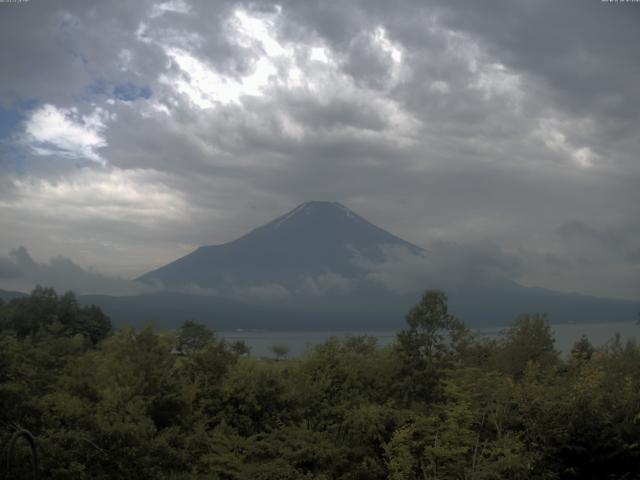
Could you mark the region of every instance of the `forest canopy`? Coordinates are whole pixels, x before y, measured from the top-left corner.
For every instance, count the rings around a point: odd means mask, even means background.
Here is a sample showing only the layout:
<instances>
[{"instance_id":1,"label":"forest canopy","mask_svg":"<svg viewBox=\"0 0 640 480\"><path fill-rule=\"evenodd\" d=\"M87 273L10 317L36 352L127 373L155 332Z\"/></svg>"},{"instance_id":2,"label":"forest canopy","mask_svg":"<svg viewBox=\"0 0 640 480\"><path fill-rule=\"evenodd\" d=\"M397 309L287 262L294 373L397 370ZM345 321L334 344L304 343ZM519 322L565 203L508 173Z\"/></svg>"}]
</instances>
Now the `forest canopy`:
<instances>
[{"instance_id":1,"label":"forest canopy","mask_svg":"<svg viewBox=\"0 0 640 480\"><path fill-rule=\"evenodd\" d=\"M407 326L390 346L380 347L372 336L331 338L302 357L290 358L285 345L274 346L274 358L254 358L244 343L229 344L204 325L187 320L177 332L124 328L114 331L107 316L97 306L80 306L74 294L38 287L28 297L0 304L0 439L3 443L18 428L28 429L36 439L44 478L67 479L147 478L152 479L346 479L640 479L640 348L634 340L623 344L618 337L597 349L585 338L578 339L565 359L554 348L554 339L547 319L540 315L523 315L498 338L477 337L448 312L446 294L429 290L407 315Z\"/></svg>"}]
</instances>

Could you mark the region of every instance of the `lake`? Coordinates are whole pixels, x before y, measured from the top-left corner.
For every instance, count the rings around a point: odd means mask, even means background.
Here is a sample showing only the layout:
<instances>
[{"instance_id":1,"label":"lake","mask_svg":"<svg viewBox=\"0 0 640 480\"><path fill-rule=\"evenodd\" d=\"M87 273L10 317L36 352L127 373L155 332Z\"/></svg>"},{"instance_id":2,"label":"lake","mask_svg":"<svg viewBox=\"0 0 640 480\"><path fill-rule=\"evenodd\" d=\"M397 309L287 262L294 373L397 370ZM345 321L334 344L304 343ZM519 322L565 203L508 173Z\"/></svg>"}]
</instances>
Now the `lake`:
<instances>
[{"instance_id":1,"label":"lake","mask_svg":"<svg viewBox=\"0 0 640 480\"><path fill-rule=\"evenodd\" d=\"M230 342L240 340L245 342L251 349L251 355L258 357L274 357L271 348L275 345L286 345L289 349L289 357L301 356L314 346L322 343L332 336L336 337L367 335L377 338L379 346L385 346L394 341L397 332L389 330L384 331L250 331L228 331L218 332L219 336ZM550 324L556 340L556 347L564 356L569 352L575 341L585 334L596 347L602 345L619 333L623 341L640 338L640 326L633 322L615 322L609 323L561 324ZM492 337L498 336L506 327L489 327L476 329L481 335Z\"/></svg>"}]
</instances>

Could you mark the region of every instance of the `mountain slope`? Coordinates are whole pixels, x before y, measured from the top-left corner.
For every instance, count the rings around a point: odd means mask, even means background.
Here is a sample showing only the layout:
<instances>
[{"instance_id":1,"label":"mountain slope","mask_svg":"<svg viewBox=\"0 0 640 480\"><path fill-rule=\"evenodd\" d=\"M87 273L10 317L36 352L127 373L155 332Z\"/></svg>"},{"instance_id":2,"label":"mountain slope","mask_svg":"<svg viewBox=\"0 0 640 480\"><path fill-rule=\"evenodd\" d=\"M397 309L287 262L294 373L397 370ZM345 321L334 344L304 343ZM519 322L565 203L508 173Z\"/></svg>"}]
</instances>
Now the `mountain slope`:
<instances>
[{"instance_id":1,"label":"mountain slope","mask_svg":"<svg viewBox=\"0 0 640 480\"><path fill-rule=\"evenodd\" d=\"M0 299L6 302L8 302L14 299L18 298L22 298L27 296L27 294L22 292L12 291L0 289Z\"/></svg>"},{"instance_id":2,"label":"mountain slope","mask_svg":"<svg viewBox=\"0 0 640 480\"><path fill-rule=\"evenodd\" d=\"M426 289L444 289L449 296L450 311L472 327L506 325L522 313L548 313L553 323L635 321L640 310L640 302L599 298L525 287L501 275L465 263L465 258L434 247L428 252L376 226L338 203L313 201L302 204L289 212L233 241L220 245L204 246L177 260L142 276L137 280L159 287L150 289L153 293L128 296L82 295L79 300L84 304L96 303L119 325L130 324L139 326L151 321L162 327L176 328L186 319L198 320L218 329L297 329L301 330L388 329L403 328L405 314ZM17 293L0 291L0 298L12 298Z\"/></svg>"},{"instance_id":3,"label":"mountain slope","mask_svg":"<svg viewBox=\"0 0 640 480\"><path fill-rule=\"evenodd\" d=\"M289 212L233 241L221 245L205 246L167 265L143 275L137 280L162 287L157 294L126 298L96 297L92 299L121 322L155 320L164 325L176 325L186 318L198 319L218 328L291 328L308 329L397 328L402 325L404 315L427 288L445 289L449 295L451 311L472 326L509 324L521 313L548 313L552 322L589 322L634 321L640 308L640 302L572 295L522 286L506 278L453 269L452 273L432 268L441 259L436 251L428 252L374 225L338 203L313 201L302 204ZM207 296L190 295L194 286L209 291Z\"/></svg>"},{"instance_id":4,"label":"mountain slope","mask_svg":"<svg viewBox=\"0 0 640 480\"><path fill-rule=\"evenodd\" d=\"M172 289L193 285L216 288L243 287L267 284L276 284L292 288L306 276L312 276L332 274L347 278L360 278L364 272L354 264L354 256L363 256L373 262L381 258L380 245L401 246L414 253L423 252L420 248L374 225L339 203L312 201L300 205L291 211L233 241L221 245L205 246L167 265L142 276L138 280L147 283L155 283Z\"/></svg>"}]
</instances>

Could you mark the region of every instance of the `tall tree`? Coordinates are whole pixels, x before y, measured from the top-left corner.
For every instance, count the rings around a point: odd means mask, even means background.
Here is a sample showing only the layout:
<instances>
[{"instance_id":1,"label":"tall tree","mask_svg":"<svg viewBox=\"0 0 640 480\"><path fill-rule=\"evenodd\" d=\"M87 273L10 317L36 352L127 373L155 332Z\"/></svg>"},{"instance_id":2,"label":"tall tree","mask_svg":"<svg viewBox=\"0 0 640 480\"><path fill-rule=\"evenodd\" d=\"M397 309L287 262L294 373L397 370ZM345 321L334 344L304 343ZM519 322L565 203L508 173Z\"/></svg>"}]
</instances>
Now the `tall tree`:
<instances>
[{"instance_id":1,"label":"tall tree","mask_svg":"<svg viewBox=\"0 0 640 480\"><path fill-rule=\"evenodd\" d=\"M430 290L426 291L419 303L410 310L406 317L409 328L400 332L398 336L398 351L403 363L403 371L401 388L404 404L410 404L413 400L428 401L436 400L441 393L441 382L444 371L447 367L451 366L461 340L466 336L467 331L463 324L448 312L447 297L443 292Z\"/></svg>"},{"instance_id":2,"label":"tall tree","mask_svg":"<svg viewBox=\"0 0 640 480\"><path fill-rule=\"evenodd\" d=\"M525 371L530 361L544 367L555 365L559 359L559 354L554 347L555 340L546 315L535 314L533 315L523 315L517 319L513 326L506 331L502 349L498 356L498 367L504 372L512 375L516 378L521 378Z\"/></svg>"},{"instance_id":3,"label":"tall tree","mask_svg":"<svg viewBox=\"0 0 640 480\"><path fill-rule=\"evenodd\" d=\"M187 354L203 349L213 340L214 336L213 332L203 324L190 320L186 320L179 329L176 348L182 353Z\"/></svg>"}]
</instances>

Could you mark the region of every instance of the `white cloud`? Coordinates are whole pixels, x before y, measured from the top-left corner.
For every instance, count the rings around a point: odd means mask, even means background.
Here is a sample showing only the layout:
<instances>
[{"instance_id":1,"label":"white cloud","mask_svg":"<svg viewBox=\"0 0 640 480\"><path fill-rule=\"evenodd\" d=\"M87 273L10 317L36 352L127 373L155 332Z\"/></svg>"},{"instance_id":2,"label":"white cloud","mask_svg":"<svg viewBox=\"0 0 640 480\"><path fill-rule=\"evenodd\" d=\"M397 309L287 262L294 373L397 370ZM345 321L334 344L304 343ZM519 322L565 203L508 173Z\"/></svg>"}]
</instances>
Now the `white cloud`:
<instances>
[{"instance_id":1,"label":"white cloud","mask_svg":"<svg viewBox=\"0 0 640 480\"><path fill-rule=\"evenodd\" d=\"M572 122L562 121L556 118L550 117L540 119L537 129L533 133L534 138L541 140L549 149L569 159L578 166L584 168L593 166L599 161L599 157L589 146L575 145L568 137L568 132L580 132L586 128L581 122Z\"/></svg>"},{"instance_id":2,"label":"white cloud","mask_svg":"<svg viewBox=\"0 0 640 480\"><path fill-rule=\"evenodd\" d=\"M40 215L50 218L64 218L68 220L99 219L105 221L131 222L138 224L151 224L160 223L179 218L185 214L188 207L181 194L162 183L163 175L150 170L124 170L116 168L100 170L85 168L56 180L31 177L13 179L16 196L11 202L0 202L0 208L18 208L25 213Z\"/></svg>"},{"instance_id":3,"label":"white cloud","mask_svg":"<svg viewBox=\"0 0 640 480\"><path fill-rule=\"evenodd\" d=\"M326 47L316 46L318 47L311 47L310 52L309 58L311 60L327 64L330 62L330 58L328 50Z\"/></svg>"},{"instance_id":4,"label":"white cloud","mask_svg":"<svg viewBox=\"0 0 640 480\"><path fill-rule=\"evenodd\" d=\"M436 93L445 94L446 94L450 93L451 89L447 82L443 81L433 81L429 87L429 91Z\"/></svg>"},{"instance_id":5,"label":"white cloud","mask_svg":"<svg viewBox=\"0 0 640 480\"><path fill-rule=\"evenodd\" d=\"M272 83L287 83L290 75L293 81L300 76L293 62L294 51L293 47L281 44L275 36L275 24L281 11L268 15L253 15L242 9L237 9L226 22L227 36L230 41L256 56L249 73L234 75L225 74L181 46L161 38L154 40L179 67L180 73L163 74L159 80L184 95L199 108L212 108L218 103L227 104L233 102L238 103L244 95L259 96L264 95L264 89Z\"/></svg>"},{"instance_id":6,"label":"white cloud","mask_svg":"<svg viewBox=\"0 0 640 480\"><path fill-rule=\"evenodd\" d=\"M387 30L383 26L379 26L374 30L373 35L374 42L380 50L389 56L392 61L390 84L387 86L391 87L395 86L401 81L404 70L403 60L404 56L402 46L396 42L392 42L389 38Z\"/></svg>"},{"instance_id":7,"label":"white cloud","mask_svg":"<svg viewBox=\"0 0 640 480\"><path fill-rule=\"evenodd\" d=\"M163 75L160 79L161 83L168 85L187 97L196 106L200 108L212 108L218 103L227 104L233 102L239 102L242 96L247 95L258 96L262 94L263 90L269 83L271 77L277 74L277 70L271 62L265 57L261 58L255 63L251 74L237 78L222 74L217 71L205 62L185 50L174 47L166 47L166 54L173 59L180 70L180 74Z\"/></svg>"},{"instance_id":8,"label":"white cloud","mask_svg":"<svg viewBox=\"0 0 640 480\"><path fill-rule=\"evenodd\" d=\"M382 246L383 261L373 261L362 256L356 256L354 262L357 266L365 271L367 279L392 291L401 294L418 291L427 287L433 287L435 267L433 257L425 253L414 253L405 247L397 246Z\"/></svg>"},{"instance_id":9,"label":"white cloud","mask_svg":"<svg viewBox=\"0 0 640 480\"><path fill-rule=\"evenodd\" d=\"M232 291L231 295L236 298L241 300L265 302L277 302L287 300L291 295L290 291L282 285L275 283L269 283L241 288L237 288Z\"/></svg>"},{"instance_id":10,"label":"white cloud","mask_svg":"<svg viewBox=\"0 0 640 480\"><path fill-rule=\"evenodd\" d=\"M267 56L272 58L280 56L291 57L293 53L292 49L286 47L280 43L276 37L276 33L275 24L281 12L280 7L275 14L259 16L252 15L247 11L240 9L236 10L229 22L233 27L235 35L239 44L246 47L252 48L256 43L263 49Z\"/></svg>"},{"instance_id":11,"label":"white cloud","mask_svg":"<svg viewBox=\"0 0 640 480\"><path fill-rule=\"evenodd\" d=\"M85 158L102 164L106 163L97 152L99 148L108 146L102 135L105 128L105 121L109 118L107 113L102 109L98 107L89 115L81 115L76 108L65 109L49 104L45 104L32 112L25 124L25 141L37 155L51 155L56 154L74 158Z\"/></svg>"},{"instance_id":12,"label":"white cloud","mask_svg":"<svg viewBox=\"0 0 640 480\"><path fill-rule=\"evenodd\" d=\"M153 5L151 13L151 17L154 18L158 17L168 12L180 13L185 14L191 12L191 6L187 2L180 0L173 0L170 1Z\"/></svg>"},{"instance_id":13,"label":"white cloud","mask_svg":"<svg viewBox=\"0 0 640 480\"><path fill-rule=\"evenodd\" d=\"M522 89L520 76L515 73L503 65L499 63L484 62L478 70L476 79L472 84L473 87L482 91L485 98L490 99L495 96L503 96L507 97L514 108L519 108L524 96Z\"/></svg>"},{"instance_id":14,"label":"white cloud","mask_svg":"<svg viewBox=\"0 0 640 480\"><path fill-rule=\"evenodd\" d=\"M210 220L215 216L212 209L207 209L206 215L188 201L184 193L170 186L171 176L150 169L84 168L72 170L49 179L32 175L6 178L7 186L12 192L12 196L0 196L0 224L4 226L0 247L7 249L21 244L50 258L60 253L84 265L90 265L105 273L135 277L148 270L192 251L197 246L190 242L188 233L195 223L194 217Z\"/></svg>"},{"instance_id":15,"label":"white cloud","mask_svg":"<svg viewBox=\"0 0 640 480\"><path fill-rule=\"evenodd\" d=\"M307 295L315 297L321 297L333 293L346 293L353 289L355 285L354 280L333 272L327 272L317 275L306 275L302 277L300 286L296 293L302 295Z\"/></svg>"},{"instance_id":16,"label":"white cloud","mask_svg":"<svg viewBox=\"0 0 640 480\"><path fill-rule=\"evenodd\" d=\"M496 245L489 243L470 243L462 244L438 241L431 243L427 251L415 253L402 246L387 245L381 247L382 261L375 261L359 256L354 259L355 264L366 272L366 279L398 293L409 293L431 288L447 290L464 286L485 286L519 277L522 270L522 261L518 256L505 251Z\"/></svg>"}]
</instances>

